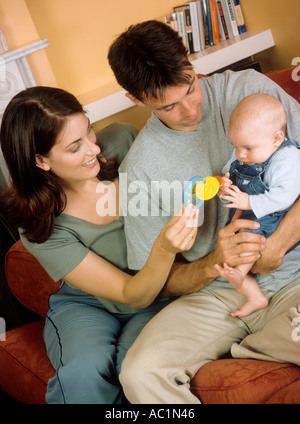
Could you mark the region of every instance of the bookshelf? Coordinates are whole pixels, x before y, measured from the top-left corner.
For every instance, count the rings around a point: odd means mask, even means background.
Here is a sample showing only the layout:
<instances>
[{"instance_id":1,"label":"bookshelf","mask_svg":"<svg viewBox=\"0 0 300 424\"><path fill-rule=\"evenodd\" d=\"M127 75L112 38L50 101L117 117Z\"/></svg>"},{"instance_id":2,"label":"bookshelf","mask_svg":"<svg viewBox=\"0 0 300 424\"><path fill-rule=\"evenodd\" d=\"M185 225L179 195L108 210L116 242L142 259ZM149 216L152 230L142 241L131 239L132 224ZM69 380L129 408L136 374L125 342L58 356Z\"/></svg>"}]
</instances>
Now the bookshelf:
<instances>
[{"instance_id":1,"label":"bookshelf","mask_svg":"<svg viewBox=\"0 0 300 424\"><path fill-rule=\"evenodd\" d=\"M249 31L227 40L221 41L217 44L206 48L206 49L190 55L189 56L196 73L206 74L210 74L265 50L275 46L275 43L270 29L259 32L253 32ZM129 108L134 105L125 95L126 91L121 89L116 82L112 83L79 97L79 100L85 105L85 109L92 123L100 120Z\"/></svg>"},{"instance_id":2,"label":"bookshelf","mask_svg":"<svg viewBox=\"0 0 300 424\"><path fill-rule=\"evenodd\" d=\"M247 32L233 38L223 41L221 41L216 45L208 47L204 50L200 51L189 56L193 64L196 73L209 74L215 72L219 69L224 68L237 62L274 46L275 45L271 30L267 30L259 33L251 32Z\"/></svg>"}]
</instances>

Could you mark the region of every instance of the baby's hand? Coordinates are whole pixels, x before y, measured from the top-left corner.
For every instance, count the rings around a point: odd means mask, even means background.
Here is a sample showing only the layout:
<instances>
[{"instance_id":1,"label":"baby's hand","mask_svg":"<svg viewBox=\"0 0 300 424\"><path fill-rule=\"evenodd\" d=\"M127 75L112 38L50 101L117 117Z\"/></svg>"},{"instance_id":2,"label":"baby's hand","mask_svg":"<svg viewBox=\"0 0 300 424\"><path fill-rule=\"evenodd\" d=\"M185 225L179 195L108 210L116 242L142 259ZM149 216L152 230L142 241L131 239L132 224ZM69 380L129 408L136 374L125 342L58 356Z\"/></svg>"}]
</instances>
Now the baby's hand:
<instances>
[{"instance_id":1,"label":"baby's hand","mask_svg":"<svg viewBox=\"0 0 300 424\"><path fill-rule=\"evenodd\" d=\"M223 177L222 176L223 182L223 186L221 187L229 187L232 183L232 182L229 177L230 177L230 173L228 172L227 171Z\"/></svg>"},{"instance_id":2,"label":"baby's hand","mask_svg":"<svg viewBox=\"0 0 300 424\"><path fill-rule=\"evenodd\" d=\"M220 188L218 193L221 199L223 199L222 195L226 194L226 189L232 185L232 182L229 177L230 175L230 173L228 172L222 177L223 183Z\"/></svg>"},{"instance_id":3,"label":"baby's hand","mask_svg":"<svg viewBox=\"0 0 300 424\"><path fill-rule=\"evenodd\" d=\"M225 200L230 202L232 203L224 205L224 207L229 208L234 208L244 210L251 210L250 199L249 201L249 196L247 193L243 192L236 186L232 184L230 187L224 187L224 189L221 196L220 197Z\"/></svg>"}]
</instances>

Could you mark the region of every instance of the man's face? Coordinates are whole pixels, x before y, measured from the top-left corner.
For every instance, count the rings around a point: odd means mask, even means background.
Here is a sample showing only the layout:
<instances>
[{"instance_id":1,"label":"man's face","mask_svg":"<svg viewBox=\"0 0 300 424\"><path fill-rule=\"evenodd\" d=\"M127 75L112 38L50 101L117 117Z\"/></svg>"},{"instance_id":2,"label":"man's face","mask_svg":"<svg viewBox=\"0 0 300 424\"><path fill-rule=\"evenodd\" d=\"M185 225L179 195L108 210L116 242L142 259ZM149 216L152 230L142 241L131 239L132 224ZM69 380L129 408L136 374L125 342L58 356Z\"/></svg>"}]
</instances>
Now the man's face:
<instances>
[{"instance_id":1,"label":"man's face","mask_svg":"<svg viewBox=\"0 0 300 424\"><path fill-rule=\"evenodd\" d=\"M169 87L164 90L164 99L147 99L143 102L144 106L148 107L166 126L174 130L181 131L196 131L202 118L203 100L203 93L194 70L186 72L191 75L190 84L173 87Z\"/></svg>"}]
</instances>

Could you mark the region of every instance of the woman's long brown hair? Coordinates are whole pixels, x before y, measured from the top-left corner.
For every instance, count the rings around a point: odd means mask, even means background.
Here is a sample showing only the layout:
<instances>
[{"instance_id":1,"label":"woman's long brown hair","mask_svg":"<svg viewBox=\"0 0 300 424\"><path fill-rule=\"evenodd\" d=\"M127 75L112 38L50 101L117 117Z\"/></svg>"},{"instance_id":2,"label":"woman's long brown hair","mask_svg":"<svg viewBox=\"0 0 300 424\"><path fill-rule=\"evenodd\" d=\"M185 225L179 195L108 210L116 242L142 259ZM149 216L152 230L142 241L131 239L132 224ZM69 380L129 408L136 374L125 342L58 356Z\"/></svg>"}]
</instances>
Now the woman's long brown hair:
<instances>
[{"instance_id":1,"label":"woman's long brown hair","mask_svg":"<svg viewBox=\"0 0 300 424\"><path fill-rule=\"evenodd\" d=\"M32 87L17 94L10 102L3 115L0 136L1 149L10 174L11 184L4 194L7 201L7 211L12 223L23 230L23 234L30 242L41 243L49 238L54 228L55 218L61 214L66 206L66 196L59 178L51 171L44 171L36 166L35 157L37 153L46 157L54 144L68 116L78 113L84 113L83 107L73 95L63 90L50 87ZM99 180L113 180L118 176L117 164L113 162L101 162L101 169L98 176Z\"/></svg>"}]
</instances>

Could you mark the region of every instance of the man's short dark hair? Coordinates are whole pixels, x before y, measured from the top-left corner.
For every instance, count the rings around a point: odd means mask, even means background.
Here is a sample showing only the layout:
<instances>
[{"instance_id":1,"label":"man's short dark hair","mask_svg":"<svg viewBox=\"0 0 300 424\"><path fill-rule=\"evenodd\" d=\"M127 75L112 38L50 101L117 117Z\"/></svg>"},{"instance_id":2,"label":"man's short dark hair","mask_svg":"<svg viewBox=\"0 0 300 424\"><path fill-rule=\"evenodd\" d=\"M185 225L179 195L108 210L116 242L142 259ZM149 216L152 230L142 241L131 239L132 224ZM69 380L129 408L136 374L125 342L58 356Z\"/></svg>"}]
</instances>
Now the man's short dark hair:
<instances>
[{"instance_id":1,"label":"man's short dark hair","mask_svg":"<svg viewBox=\"0 0 300 424\"><path fill-rule=\"evenodd\" d=\"M151 20L131 26L114 41L109 50L108 57L109 63L119 84L132 95L140 101L147 98L163 98L164 89L169 86L176 86L190 83L190 75L186 73L193 68L187 56L188 52L182 41L178 33L162 22Z\"/></svg>"}]
</instances>

